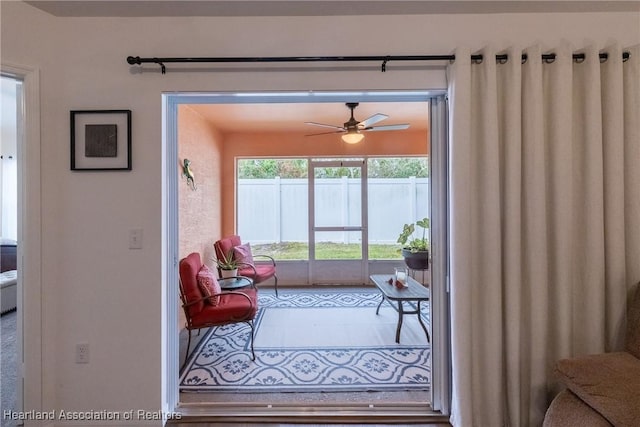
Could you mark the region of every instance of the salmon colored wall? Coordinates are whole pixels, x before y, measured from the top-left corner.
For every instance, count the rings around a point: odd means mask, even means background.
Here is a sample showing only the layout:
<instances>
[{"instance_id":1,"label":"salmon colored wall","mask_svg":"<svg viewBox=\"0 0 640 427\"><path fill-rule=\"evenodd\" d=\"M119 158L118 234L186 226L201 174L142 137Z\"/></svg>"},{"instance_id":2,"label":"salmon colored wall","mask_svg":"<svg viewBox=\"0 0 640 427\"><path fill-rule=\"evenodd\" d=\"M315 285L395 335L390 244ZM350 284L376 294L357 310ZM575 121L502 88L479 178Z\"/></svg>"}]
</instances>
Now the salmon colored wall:
<instances>
[{"instance_id":1,"label":"salmon colored wall","mask_svg":"<svg viewBox=\"0 0 640 427\"><path fill-rule=\"evenodd\" d=\"M222 137L219 132L215 129L197 113L187 106L179 106L178 117L178 155L180 163L180 181L178 186L179 198L179 254L181 258L192 252L199 252L205 263L212 265L211 259L213 255L213 243L221 236L221 173ZM181 164L184 158L191 160L191 167L195 176L196 190L191 190L182 174Z\"/></svg>"},{"instance_id":2,"label":"salmon colored wall","mask_svg":"<svg viewBox=\"0 0 640 427\"><path fill-rule=\"evenodd\" d=\"M280 157L333 156L337 157L370 156L395 156L428 155L429 151L428 131L404 131L402 132L371 132L367 133L364 140L357 144L347 144L341 141L340 136L336 134L332 134L310 137L306 137L302 134L282 133L278 132L260 133L233 133L224 135L222 177L222 235L235 234L235 159L239 157Z\"/></svg>"}]
</instances>

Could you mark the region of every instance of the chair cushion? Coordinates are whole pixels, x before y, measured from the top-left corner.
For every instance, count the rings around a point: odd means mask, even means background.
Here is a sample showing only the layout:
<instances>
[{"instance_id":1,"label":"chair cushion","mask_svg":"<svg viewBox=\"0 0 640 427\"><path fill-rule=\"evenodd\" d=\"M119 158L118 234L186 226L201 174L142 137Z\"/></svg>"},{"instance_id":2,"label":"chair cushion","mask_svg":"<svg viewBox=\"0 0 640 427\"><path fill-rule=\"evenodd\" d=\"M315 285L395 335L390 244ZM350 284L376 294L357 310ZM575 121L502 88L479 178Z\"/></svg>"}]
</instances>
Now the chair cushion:
<instances>
[{"instance_id":1,"label":"chair cushion","mask_svg":"<svg viewBox=\"0 0 640 427\"><path fill-rule=\"evenodd\" d=\"M218 304L219 300L219 295L221 292L221 287L215 276L213 271L206 265L202 265L197 274L197 280L199 288L203 298L205 298L208 303L214 306Z\"/></svg>"},{"instance_id":2,"label":"chair cushion","mask_svg":"<svg viewBox=\"0 0 640 427\"><path fill-rule=\"evenodd\" d=\"M571 391L615 426L640 426L640 360L625 352L617 352L585 356L576 358L560 360L555 367L560 378Z\"/></svg>"},{"instance_id":3,"label":"chair cushion","mask_svg":"<svg viewBox=\"0 0 640 427\"><path fill-rule=\"evenodd\" d=\"M233 248L242 244L240 237L236 235L226 237L222 238L214 243L214 247L216 254L217 259L222 259L228 254L233 251Z\"/></svg>"},{"instance_id":4,"label":"chair cushion","mask_svg":"<svg viewBox=\"0 0 640 427\"><path fill-rule=\"evenodd\" d=\"M240 268L238 272L239 275L248 277L252 278L255 284L258 284L274 276L276 272L276 268L272 265L266 264L256 264L254 265L257 276L254 272L253 268Z\"/></svg>"},{"instance_id":5,"label":"chair cushion","mask_svg":"<svg viewBox=\"0 0 640 427\"><path fill-rule=\"evenodd\" d=\"M17 283L17 270L11 270L0 273L0 288L4 288L10 286L16 285Z\"/></svg>"},{"instance_id":6,"label":"chair cushion","mask_svg":"<svg viewBox=\"0 0 640 427\"><path fill-rule=\"evenodd\" d=\"M6 271L0 274L0 313L4 313L16 308L17 304L17 270L9 270L11 271Z\"/></svg>"},{"instance_id":7,"label":"chair cushion","mask_svg":"<svg viewBox=\"0 0 640 427\"><path fill-rule=\"evenodd\" d=\"M235 293L224 293L220 296L220 300L217 306L206 305L202 311L192 318L192 323L194 327L199 327L209 325L218 325L240 321L253 319L257 311L258 306L257 291L252 288L246 288L241 291L236 291L247 295L249 299Z\"/></svg>"},{"instance_id":8,"label":"chair cushion","mask_svg":"<svg viewBox=\"0 0 640 427\"><path fill-rule=\"evenodd\" d=\"M187 304L191 303L195 301L199 301L186 308L188 312L188 317L192 317L203 309L205 304L202 300L202 294L198 286L197 279L197 274L202 266L200 254L196 252L193 252L179 262L179 271L180 279L183 290L183 298Z\"/></svg>"},{"instance_id":9,"label":"chair cushion","mask_svg":"<svg viewBox=\"0 0 640 427\"><path fill-rule=\"evenodd\" d=\"M254 261L252 254L250 243L246 243L241 245L234 247L233 251L235 260L241 263L245 263L253 265Z\"/></svg>"}]
</instances>

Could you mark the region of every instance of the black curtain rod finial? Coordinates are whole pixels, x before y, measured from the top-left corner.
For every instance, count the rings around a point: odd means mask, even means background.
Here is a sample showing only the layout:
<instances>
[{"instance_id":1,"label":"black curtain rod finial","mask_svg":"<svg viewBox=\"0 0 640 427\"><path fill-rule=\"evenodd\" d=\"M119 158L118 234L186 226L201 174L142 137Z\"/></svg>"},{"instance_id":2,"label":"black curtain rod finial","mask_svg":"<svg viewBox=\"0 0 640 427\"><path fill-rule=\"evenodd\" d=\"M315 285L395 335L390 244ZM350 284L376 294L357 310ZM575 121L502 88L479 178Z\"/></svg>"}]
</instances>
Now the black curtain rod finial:
<instances>
[{"instance_id":1,"label":"black curtain rod finial","mask_svg":"<svg viewBox=\"0 0 640 427\"><path fill-rule=\"evenodd\" d=\"M166 68L163 62L159 59L154 57L155 58L145 58L144 60L139 56L134 57L132 56L128 56L127 59L127 63L131 65L142 65L143 62L152 62L157 64L160 65L162 74L166 74Z\"/></svg>"}]
</instances>

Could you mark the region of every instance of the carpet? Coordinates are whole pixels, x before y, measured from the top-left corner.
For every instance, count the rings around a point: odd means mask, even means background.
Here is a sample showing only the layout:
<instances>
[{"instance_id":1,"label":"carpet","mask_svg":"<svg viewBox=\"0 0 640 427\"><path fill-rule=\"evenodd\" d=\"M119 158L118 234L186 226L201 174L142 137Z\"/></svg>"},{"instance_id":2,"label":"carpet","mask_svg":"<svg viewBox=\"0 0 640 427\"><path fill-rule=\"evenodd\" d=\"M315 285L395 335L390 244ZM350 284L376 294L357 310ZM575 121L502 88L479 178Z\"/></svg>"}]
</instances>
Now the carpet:
<instances>
[{"instance_id":1,"label":"carpet","mask_svg":"<svg viewBox=\"0 0 640 427\"><path fill-rule=\"evenodd\" d=\"M415 315L405 316L399 345L394 342L398 314L385 302L378 316L374 313L382 296L377 292L292 292L283 291L277 299L273 294L261 293L259 297L259 309L255 322L255 361L251 360L249 340L250 328L245 324L226 325L209 330L191 356L180 379L180 391L233 392L253 393L272 392L365 391L430 390L430 347ZM430 319L425 307L423 318L428 325Z\"/></svg>"}]
</instances>

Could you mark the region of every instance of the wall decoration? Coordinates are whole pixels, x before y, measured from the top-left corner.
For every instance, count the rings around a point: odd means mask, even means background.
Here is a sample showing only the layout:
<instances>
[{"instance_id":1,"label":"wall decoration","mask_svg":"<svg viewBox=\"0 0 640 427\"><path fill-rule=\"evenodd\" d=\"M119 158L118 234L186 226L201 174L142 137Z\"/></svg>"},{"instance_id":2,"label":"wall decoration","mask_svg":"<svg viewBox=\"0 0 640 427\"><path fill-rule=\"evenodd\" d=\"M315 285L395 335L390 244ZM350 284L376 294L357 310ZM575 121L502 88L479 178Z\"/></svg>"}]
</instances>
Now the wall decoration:
<instances>
[{"instance_id":1,"label":"wall decoration","mask_svg":"<svg viewBox=\"0 0 640 427\"><path fill-rule=\"evenodd\" d=\"M182 175L185 179L186 177L187 184L191 189L195 191L196 190L195 177L190 167L191 163L191 161L190 160L185 158L183 161L183 165L182 167L183 171Z\"/></svg>"},{"instance_id":2,"label":"wall decoration","mask_svg":"<svg viewBox=\"0 0 640 427\"><path fill-rule=\"evenodd\" d=\"M131 170L132 166L131 155L131 110L93 110L79 111L70 111L71 139L71 170L82 171L104 171Z\"/></svg>"}]
</instances>

